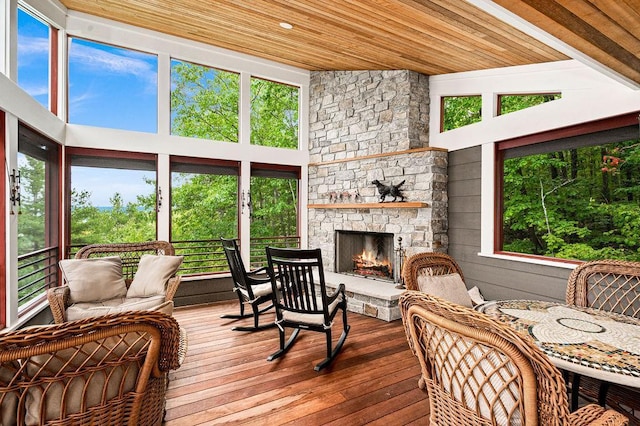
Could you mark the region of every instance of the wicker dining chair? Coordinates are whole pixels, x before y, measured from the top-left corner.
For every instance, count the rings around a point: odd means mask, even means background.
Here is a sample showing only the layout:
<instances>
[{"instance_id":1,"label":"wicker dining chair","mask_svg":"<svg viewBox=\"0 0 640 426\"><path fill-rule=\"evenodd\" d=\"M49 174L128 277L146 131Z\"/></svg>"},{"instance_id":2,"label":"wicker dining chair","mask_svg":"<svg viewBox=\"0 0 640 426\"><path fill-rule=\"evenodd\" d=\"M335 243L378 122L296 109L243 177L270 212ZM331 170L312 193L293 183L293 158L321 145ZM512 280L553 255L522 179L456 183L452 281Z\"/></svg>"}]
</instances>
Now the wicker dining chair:
<instances>
[{"instance_id":1,"label":"wicker dining chair","mask_svg":"<svg viewBox=\"0 0 640 426\"><path fill-rule=\"evenodd\" d=\"M52 325L34 326L19 330L0 333L0 424L9 425L39 424L72 425L102 425L159 426L163 421L169 371L179 367L179 325L173 317L159 312L132 311Z\"/></svg>"},{"instance_id":2,"label":"wicker dining chair","mask_svg":"<svg viewBox=\"0 0 640 426\"><path fill-rule=\"evenodd\" d=\"M457 273L464 282L464 276L461 269L455 260L447 254L432 252L421 252L413 255L406 259L403 265L402 274L405 286L409 290L420 290L418 283L418 277L422 274L427 273L433 276L439 276L453 274Z\"/></svg>"},{"instance_id":3,"label":"wicker dining chair","mask_svg":"<svg viewBox=\"0 0 640 426\"><path fill-rule=\"evenodd\" d=\"M586 262L579 265L572 272L568 280L566 292L566 304L575 306L594 308L640 318L640 262L614 260L606 259ZM624 386L599 381L595 379L572 374L572 405L576 406L579 395L598 401L602 405L607 404L626 413L630 419L630 424L640 425L640 390Z\"/></svg>"},{"instance_id":4,"label":"wicker dining chair","mask_svg":"<svg viewBox=\"0 0 640 426\"><path fill-rule=\"evenodd\" d=\"M235 239L230 239L220 238L222 245L230 270L234 284L234 291L238 297L240 314L224 314L220 318L238 319L253 318L253 326L234 326L231 330L238 331L247 331L252 332L274 327L275 323L271 321L264 324L259 324L260 315L274 307L273 300L273 295L270 278L265 267L255 269L247 271L241 256L240 250ZM245 305L249 305L252 311L251 313L245 313Z\"/></svg>"},{"instance_id":5,"label":"wicker dining chair","mask_svg":"<svg viewBox=\"0 0 640 426\"><path fill-rule=\"evenodd\" d=\"M430 406L430 425L542 425L549 426L572 425L627 425L627 418L618 412L605 409L595 404L588 405L573 413L569 412L565 383L560 372L532 340L487 315L418 291L407 291L400 297L401 311L410 348L417 357L421 367L421 374L426 384Z\"/></svg>"},{"instance_id":6,"label":"wicker dining chair","mask_svg":"<svg viewBox=\"0 0 640 426\"><path fill-rule=\"evenodd\" d=\"M75 259L84 259L117 256L121 259L122 267L122 275L128 289L133 281L142 257L144 254L154 255L175 256L175 251L173 246L169 241L155 241L124 243L92 244L82 247L75 255ZM47 296L52 314L55 323L60 323L70 320L67 316L67 310L74 302L71 298L71 292L68 285L58 286L47 290ZM180 276L173 275L166 281L163 297L158 303L165 305L170 301L168 309L162 308L168 314L173 308L173 299L181 281Z\"/></svg>"}]
</instances>

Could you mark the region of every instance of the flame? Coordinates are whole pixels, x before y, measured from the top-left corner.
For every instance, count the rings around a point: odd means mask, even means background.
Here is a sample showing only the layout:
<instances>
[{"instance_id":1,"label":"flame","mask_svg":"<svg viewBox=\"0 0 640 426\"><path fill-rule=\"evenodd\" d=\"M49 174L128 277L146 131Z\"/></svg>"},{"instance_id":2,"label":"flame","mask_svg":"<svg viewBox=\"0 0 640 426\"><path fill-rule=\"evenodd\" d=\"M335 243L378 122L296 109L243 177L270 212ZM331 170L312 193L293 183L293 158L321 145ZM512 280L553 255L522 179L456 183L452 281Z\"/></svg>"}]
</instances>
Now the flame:
<instances>
[{"instance_id":1,"label":"flame","mask_svg":"<svg viewBox=\"0 0 640 426\"><path fill-rule=\"evenodd\" d=\"M363 249L362 253L353 257L353 260L356 266L356 272L365 273L364 268L387 267L391 277L392 269L391 262L387 259L377 260L375 255L372 251L368 251L365 249Z\"/></svg>"}]
</instances>

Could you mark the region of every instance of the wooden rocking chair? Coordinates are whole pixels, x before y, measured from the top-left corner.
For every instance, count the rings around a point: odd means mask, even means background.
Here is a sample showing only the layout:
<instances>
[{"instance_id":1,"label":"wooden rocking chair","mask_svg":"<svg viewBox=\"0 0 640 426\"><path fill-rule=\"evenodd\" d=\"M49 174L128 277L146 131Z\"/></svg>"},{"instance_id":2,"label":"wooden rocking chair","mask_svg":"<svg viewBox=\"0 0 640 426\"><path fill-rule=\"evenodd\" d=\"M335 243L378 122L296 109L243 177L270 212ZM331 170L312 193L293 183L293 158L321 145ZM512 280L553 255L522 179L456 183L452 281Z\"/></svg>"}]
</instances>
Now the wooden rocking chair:
<instances>
[{"instance_id":1,"label":"wooden rocking chair","mask_svg":"<svg viewBox=\"0 0 640 426\"><path fill-rule=\"evenodd\" d=\"M279 296L275 299L276 313L276 324L279 329L280 349L268 357L269 362L284 355L294 343L301 329L310 330L325 333L326 337L326 358L313 368L318 371L327 366L332 362L340 351L349 332L350 327L347 322L347 303L344 284L340 284L334 293L329 295L326 288L320 249L288 249L267 247L266 251L273 292ZM340 308L342 312L343 331L335 347L332 346L332 326L334 318ZM285 344L285 328L294 328L293 332ZM275 293L279 284L280 292Z\"/></svg>"},{"instance_id":2,"label":"wooden rocking chair","mask_svg":"<svg viewBox=\"0 0 640 426\"><path fill-rule=\"evenodd\" d=\"M222 245L227 259L234 283L234 289L239 300L240 308L240 314L226 314L221 316L221 318L241 319L253 317L254 321L254 326L236 326L231 329L235 331L256 331L274 327L276 323L272 322L267 324L259 325L259 315L274 307L272 302L273 298L272 293L271 281L264 267L249 271L246 270L236 240L221 238ZM252 313L245 313L245 304L247 304L252 308ZM268 306L260 308L259 307L268 302Z\"/></svg>"}]
</instances>

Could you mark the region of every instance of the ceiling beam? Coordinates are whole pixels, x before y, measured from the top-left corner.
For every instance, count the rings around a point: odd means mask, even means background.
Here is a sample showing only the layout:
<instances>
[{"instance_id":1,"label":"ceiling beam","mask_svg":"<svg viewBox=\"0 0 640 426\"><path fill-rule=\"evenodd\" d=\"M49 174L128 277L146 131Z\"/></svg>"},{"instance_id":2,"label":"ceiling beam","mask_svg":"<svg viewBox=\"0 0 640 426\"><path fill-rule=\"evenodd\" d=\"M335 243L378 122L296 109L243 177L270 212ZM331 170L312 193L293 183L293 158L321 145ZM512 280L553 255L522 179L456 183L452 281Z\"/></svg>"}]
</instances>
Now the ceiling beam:
<instances>
[{"instance_id":1,"label":"ceiling beam","mask_svg":"<svg viewBox=\"0 0 640 426\"><path fill-rule=\"evenodd\" d=\"M510 25L554 49L582 63L619 83L636 90L640 90L640 82L637 82L625 76L566 43L545 31L530 22L490 0L464 0L481 9L485 12Z\"/></svg>"}]
</instances>

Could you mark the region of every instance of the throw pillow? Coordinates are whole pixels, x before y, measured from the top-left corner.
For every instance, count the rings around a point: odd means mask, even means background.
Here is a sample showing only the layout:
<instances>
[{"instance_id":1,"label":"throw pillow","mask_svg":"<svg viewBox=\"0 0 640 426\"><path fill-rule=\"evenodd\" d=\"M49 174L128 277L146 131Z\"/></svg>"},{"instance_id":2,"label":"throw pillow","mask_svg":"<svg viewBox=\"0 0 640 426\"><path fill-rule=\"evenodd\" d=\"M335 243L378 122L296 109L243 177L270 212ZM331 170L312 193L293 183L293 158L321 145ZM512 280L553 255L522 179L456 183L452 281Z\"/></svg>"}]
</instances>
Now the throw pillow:
<instances>
[{"instance_id":1,"label":"throw pillow","mask_svg":"<svg viewBox=\"0 0 640 426\"><path fill-rule=\"evenodd\" d=\"M420 291L436 296L451 302L471 308L473 304L462 279L458 273L443 275L430 275L422 274L417 276L417 281Z\"/></svg>"},{"instance_id":2,"label":"throw pillow","mask_svg":"<svg viewBox=\"0 0 640 426\"><path fill-rule=\"evenodd\" d=\"M122 273L122 265L120 257L116 256L109 257L82 259L66 259L58 262L70 291L70 299L71 303L100 301L126 296L127 291L126 285Z\"/></svg>"},{"instance_id":3,"label":"throw pillow","mask_svg":"<svg viewBox=\"0 0 640 426\"><path fill-rule=\"evenodd\" d=\"M183 256L150 255L146 254L141 257L135 276L126 294L126 298L137 297L146 297L156 295L164 295L167 281L175 274L183 260Z\"/></svg>"}]
</instances>

